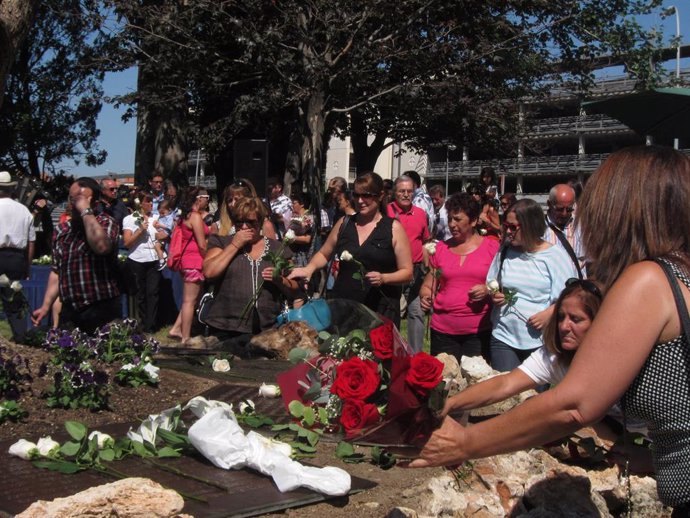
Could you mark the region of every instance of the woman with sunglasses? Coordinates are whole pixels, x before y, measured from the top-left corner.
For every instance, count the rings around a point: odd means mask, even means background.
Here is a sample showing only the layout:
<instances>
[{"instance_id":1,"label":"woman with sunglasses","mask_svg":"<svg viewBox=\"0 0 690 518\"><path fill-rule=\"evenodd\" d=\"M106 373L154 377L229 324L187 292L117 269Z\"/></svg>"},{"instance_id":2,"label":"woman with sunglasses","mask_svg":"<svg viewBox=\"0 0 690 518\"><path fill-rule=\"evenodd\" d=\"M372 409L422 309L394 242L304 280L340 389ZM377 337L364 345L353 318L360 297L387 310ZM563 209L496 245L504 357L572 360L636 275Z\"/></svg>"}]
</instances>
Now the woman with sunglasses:
<instances>
[{"instance_id":1,"label":"woman with sunglasses","mask_svg":"<svg viewBox=\"0 0 690 518\"><path fill-rule=\"evenodd\" d=\"M243 178L239 178L225 188L223 192L222 201L219 205L218 212L218 219L215 225L214 233L223 236L232 235L235 231L235 226L230 215L233 206L242 199L249 198L258 198L254 185L247 179ZM275 228L268 217L263 220L261 230L264 236L275 240L276 236Z\"/></svg>"},{"instance_id":2,"label":"woman with sunglasses","mask_svg":"<svg viewBox=\"0 0 690 518\"><path fill-rule=\"evenodd\" d=\"M558 297L566 280L578 274L567 253L561 247L552 245L542 239L546 226L542 209L536 202L530 199L522 199L514 204L508 211L504 225L506 240L500 252L495 256L487 275L487 281L497 279L501 289L490 294L494 305L492 312L491 364L494 369L503 372L514 369L541 345L541 332L553 314L555 301Z\"/></svg>"},{"instance_id":3,"label":"woman with sunglasses","mask_svg":"<svg viewBox=\"0 0 690 518\"><path fill-rule=\"evenodd\" d=\"M556 301L553 314L544 328L542 337L544 346L537 349L520 365L508 373L494 377L472 386L447 400L443 410L443 416L455 410L470 410L499 402L527 390L543 385L555 385L563 379L575 354L599 309L602 299L601 293L595 284L590 281L573 278L567 281L565 287Z\"/></svg>"},{"instance_id":4,"label":"woman with sunglasses","mask_svg":"<svg viewBox=\"0 0 690 518\"><path fill-rule=\"evenodd\" d=\"M214 302L206 320L212 334L222 341L231 340L224 348L242 356L247 354L246 346L252 336L273 326L282 308L283 298L293 299L299 286L296 281L290 281L279 272L274 276L274 269L268 254L281 254L286 260L292 257L292 251L277 240L260 235L261 224L267 216L266 207L260 199L253 197L240 199L233 207L230 214L234 222L235 233L226 236L212 235L209 239L208 251L203 264L203 272L208 279L214 281L217 287Z\"/></svg>"},{"instance_id":5,"label":"woman with sunglasses","mask_svg":"<svg viewBox=\"0 0 690 518\"><path fill-rule=\"evenodd\" d=\"M184 345L190 338L195 308L201 293L204 281L204 276L202 272L203 259L206 253L207 245L207 237L210 231L209 227L204 221L204 215L208 213L209 195L205 189L197 187L189 187L183 191L179 207L180 211L180 216L176 224L180 226L182 234L183 252L180 262L181 273L183 278L183 299L177 319L169 333L169 337L180 339Z\"/></svg>"},{"instance_id":6,"label":"woman with sunglasses","mask_svg":"<svg viewBox=\"0 0 690 518\"><path fill-rule=\"evenodd\" d=\"M400 321L400 306L401 286L412 281L412 262L409 242L402 225L397 221L382 214L383 181L377 173L369 172L361 175L355 180L353 197L357 213L352 217L345 216L335 224L324 244L305 267L294 269L288 278L309 280L315 271L326 266L330 258L335 254L340 260L339 272L331 293L332 298L343 298L357 301L390 319L398 326Z\"/></svg>"},{"instance_id":7,"label":"woman with sunglasses","mask_svg":"<svg viewBox=\"0 0 690 518\"><path fill-rule=\"evenodd\" d=\"M670 147L640 146L620 150L610 155L588 182L578 207L577 217L588 256L588 271L604 289L605 299L565 377L555 388L530 399L507 413L465 429L449 417L432 436L413 467L459 464L467 460L536 446L570 434L602 417L613 403L621 399L626 418L640 418L648 424L659 497L663 504L674 507L673 517L690 516L690 399L690 320L687 307L690 303L690 158Z\"/></svg>"}]
</instances>

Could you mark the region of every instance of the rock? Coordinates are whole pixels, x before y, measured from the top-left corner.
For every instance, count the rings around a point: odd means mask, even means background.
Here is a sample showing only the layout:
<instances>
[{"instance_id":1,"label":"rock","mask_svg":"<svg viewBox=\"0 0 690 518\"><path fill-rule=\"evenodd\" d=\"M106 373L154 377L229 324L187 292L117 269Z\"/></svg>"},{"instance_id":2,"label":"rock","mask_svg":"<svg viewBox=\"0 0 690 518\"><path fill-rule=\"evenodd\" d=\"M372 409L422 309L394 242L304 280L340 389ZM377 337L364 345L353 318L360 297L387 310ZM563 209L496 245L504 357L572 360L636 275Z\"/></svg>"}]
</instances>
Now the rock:
<instances>
[{"instance_id":1,"label":"rock","mask_svg":"<svg viewBox=\"0 0 690 518\"><path fill-rule=\"evenodd\" d=\"M441 353L435 356L435 357L444 364L444 369L441 377L446 381L446 388L448 391L448 397L451 397L468 387L467 382L463 376L460 366L454 355L450 355L446 353Z\"/></svg>"},{"instance_id":2,"label":"rock","mask_svg":"<svg viewBox=\"0 0 690 518\"><path fill-rule=\"evenodd\" d=\"M472 356L474 357L463 356L461 359L461 366L462 374L467 381L469 386L499 374L498 371L494 371L481 356Z\"/></svg>"},{"instance_id":3,"label":"rock","mask_svg":"<svg viewBox=\"0 0 690 518\"><path fill-rule=\"evenodd\" d=\"M52 518L110 518L114 516L125 516L129 518L165 518L179 517L184 504L183 498L173 490L166 489L149 479L141 478L129 478L88 489L66 498L58 498L52 501L37 501L15 518L44 518L48 516Z\"/></svg>"},{"instance_id":4,"label":"rock","mask_svg":"<svg viewBox=\"0 0 690 518\"><path fill-rule=\"evenodd\" d=\"M422 499L423 503L419 510L420 516L464 516L468 503L464 493L458 490L456 480L451 475L442 475L442 476L431 478L427 486L425 498Z\"/></svg>"},{"instance_id":5,"label":"rock","mask_svg":"<svg viewBox=\"0 0 690 518\"><path fill-rule=\"evenodd\" d=\"M396 507L391 510L384 518L418 518L418 513L414 510L409 508L403 507Z\"/></svg>"}]
</instances>

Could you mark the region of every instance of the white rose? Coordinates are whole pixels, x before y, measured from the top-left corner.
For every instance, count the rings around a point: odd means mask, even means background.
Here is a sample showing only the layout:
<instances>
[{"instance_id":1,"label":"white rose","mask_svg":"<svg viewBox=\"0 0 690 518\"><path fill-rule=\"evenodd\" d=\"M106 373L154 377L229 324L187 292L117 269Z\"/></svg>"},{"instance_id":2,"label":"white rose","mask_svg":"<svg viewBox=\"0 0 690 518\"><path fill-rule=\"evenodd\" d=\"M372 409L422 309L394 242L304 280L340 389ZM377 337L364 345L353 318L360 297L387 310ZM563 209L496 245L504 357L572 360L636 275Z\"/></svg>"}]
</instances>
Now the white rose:
<instances>
[{"instance_id":1,"label":"white rose","mask_svg":"<svg viewBox=\"0 0 690 518\"><path fill-rule=\"evenodd\" d=\"M21 281L14 280L10 285L10 287L15 293L20 292L21 292L23 288L21 283L19 282Z\"/></svg>"},{"instance_id":2,"label":"white rose","mask_svg":"<svg viewBox=\"0 0 690 518\"><path fill-rule=\"evenodd\" d=\"M21 439L9 447L8 452L9 454L20 458L24 460L29 460L39 455L39 452L35 443L28 441L24 439Z\"/></svg>"},{"instance_id":3,"label":"white rose","mask_svg":"<svg viewBox=\"0 0 690 518\"><path fill-rule=\"evenodd\" d=\"M500 285L496 279L492 279L488 281L487 281L486 285L490 292L495 293L496 293L501 290L500 289Z\"/></svg>"},{"instance_id":4,"label":"white rose","mask_svg":"<svg viewBox=\"0 0 690 518\"><path fill-rule=\"evenodd\" d=\"M267 384L263 383L259 389L259 395L263 397L269 398L273 398L277 397L281 395L281 390L279 386L275 385Z\"/></svg>"},{"instance_id":5,"label":"white rose","mask_svg":"<svg viewBox=\"0 0 690 518\"><path fill-rule=\"evenodd\" d=\"M287 230L284 236L284 242L289 243L295 240L296 235L293 229L288 229L290 230Z\"/></svg>"},{"instance_id":6,"label":"white rose","mask_svg":"<svg viewBox=\"0 0 690 518\"><path fill-rule=\"evenodd\" d=\"M0 274L0 287L9 287L11 282L9 278L8 278L6 274L2 274L1 276Z\"/></svg>"},{"instance_id":7,"label":"white rose","mask_svg":"<svg viewBox=\"0 0 690 518\"><path fill-rule=\"evenodd\" d=\"M101 449L114 445L114 439L109 435L98 431L94 431L89 434L88 439L90 441L95 437L97 441L98 448Z\"/></svg>"},{"instance_id":8,"label":"white rose","mask_svg":"<svg viewBox=\"0 0 690 518\"><path fill-rule=\"evenodd\" d=\"M480 230L479 228L479 233L481 236L485 236L489 233L488 232L486 229L482 228Z\"/></svg>"},{"instance_id":9,"label":"white rose","mask_svg":"<svg viewBox=\"0 0 690 518\"><path fill-rule=\"evenodd\" d=\"M221 359L217 358L213 360L212 367L213 371L218 372L226 372L230 371L231 367L229 361L226 359Z\"/></svg>"},{"instance_id":10,"label":"white rose","mask_svg":"<svg viewBox=\"0 0 690 518\"><path fill-rule=\"evenodd\" d=\"M428 254L433 256L436 252L437 243L436 239L428 242L423 245L424 249L426 250Z\"/></svg>"},{"instance_id":11,"label":"white rose","mask_svg":"<svg viewBox=\"0 0 690 518\"><path fill-rule=\"evenodd\" d=\"M39 439L36 445L37 450L41 456L46 457L52 456L58 452L60 448L60 444L52 439L50 436L46 436Z\"/></svg>"},{"instance_id":12,"label":"white rose","mask_svg":"<svg viewBox=\"0 0 690 518\"><path fill-rule=\"evenodd\" d=\"M129 363L121 366L120 370L123 371L127 371L131 370L136 367L135 366L134 364Z\"/></svg>"},{"instance_id":13,"label":"white rose","mask_svg":"<svg viewBox=\"0 0 690 518\"><path fill-rule=\"evenodd\" d=\"M351 261L354 259L351 253L346 250L344 250L340 255L340 260L347 262Z\"/></svg>"},{"instance_id":14,"label":"white rose","mask_svg":"<svg viewBox=\"0 0 690 518\"><path fill-rule=\"evenodd\" d=\"M253 401L249 399L246 400L241 402L240 402L239 406L240 414L251 413L255 410L255 405Z\"/></svg>"},{"instance_id":15,"label":"white rose","mask_svg":"<svg viewBox=\"0 0 690 518\"><path fill-rule=\"evenodd\" d=\"M144 365L143 369L147 374L152 381L158 381L160 368L156 366L149 362L148 362Z\"/></svg>"}]
</instances>

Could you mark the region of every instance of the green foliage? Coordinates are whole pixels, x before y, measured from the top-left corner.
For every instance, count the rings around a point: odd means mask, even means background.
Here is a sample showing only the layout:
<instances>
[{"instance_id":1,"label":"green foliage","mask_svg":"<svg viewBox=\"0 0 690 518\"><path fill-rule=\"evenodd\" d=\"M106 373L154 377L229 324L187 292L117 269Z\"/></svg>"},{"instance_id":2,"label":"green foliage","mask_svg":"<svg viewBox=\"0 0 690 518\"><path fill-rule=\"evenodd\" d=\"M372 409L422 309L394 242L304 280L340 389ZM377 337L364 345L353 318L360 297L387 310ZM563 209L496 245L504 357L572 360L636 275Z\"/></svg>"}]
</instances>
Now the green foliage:
<instances>
[{"instance_id":1,"label":"green foliage","mask_svg":"<svg viewBox=\"0 0 690 518\"><path fill-rule=\"evenodd\" d=\"M10 70L5 90L5 99L0 111L0 167L20 171L37 177L45 171L54 171L59 162L70 159L90 165L103 164L106 153L98 149L96 119L101 109L103 94L101 83L104 75L103 50L109 39L104 23L105 12L101 8L101 3L94 0L47 0L38 3L33 24L29 33L22 45Z\"/></svg>"},{"instance_id":2,"label":"green foliage","mask_svg":"<svg viewBox=\"0 0 690 518\"><path fill-rule=\"evenodd\" d=\"M15 400L19 399L21 393L28 385L32 380L30 373L28 360L23 358L17 354L11 355L9 350L6 347L0 346L0 397L11 400Z\"/></svg>"},{"instance_id":3,"label":"green foliage","mask_svg":"<svg viewBox=\"0 0 690 518\"><path fill-rule=\"evenodd\" d=\"M0 424L6 421L18 421L27 416L28 412L23 409L16 401L10 400L5 401L0 401Z\"/></svg>"}]
</instances>

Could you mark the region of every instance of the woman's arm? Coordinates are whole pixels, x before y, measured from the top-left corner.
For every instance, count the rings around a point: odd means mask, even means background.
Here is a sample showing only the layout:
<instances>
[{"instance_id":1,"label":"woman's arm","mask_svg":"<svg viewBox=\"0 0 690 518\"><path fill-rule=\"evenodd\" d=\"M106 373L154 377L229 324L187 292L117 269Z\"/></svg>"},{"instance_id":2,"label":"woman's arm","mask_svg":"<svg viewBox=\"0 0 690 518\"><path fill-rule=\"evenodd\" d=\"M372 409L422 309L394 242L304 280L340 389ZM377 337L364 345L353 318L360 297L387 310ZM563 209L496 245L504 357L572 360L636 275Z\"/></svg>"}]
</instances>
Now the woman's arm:
<instances>
[{"instance_id":1,"label":"woman's arm","mask_svg":"<svg viewBox=\"0 0 690 518\"><path fill-rule=\"evenodd\" d=\"M529 376L517 367L508 373L500 375L494 377L471 386L447 400L442 411L442 415L446 415L453 410L469 410L489 405L494 403L499 402L516 395L526 390L535 388L537 385Z\"/></svg>"},{"instance_id":2,"label":"woman's arm","mask_svg":"<svg viewBox=\"0 0 690 518\"><path fill-rule=\"evenodd\" d=\"M392 226L392 243L396 259L397 271L389 273L368 272L366 277L372 285L377 286L385 284L405 284L411 282L413 278L413 266L409 241L407 236L401 224L395 219Z\"/></svg>"},{"instance_id":3,"label":"woman's arm","mask_svg":"<svg viewBox=\"0 0 690 518\"><path fill-rule=\"evenodd\" d=\"M147 223L143 222L141 226L134 232L129 229L123 229L123 244L127 249L132 250L137 247L139 243L137 243L142 235L147 234Z\"/></svg>"},{"instance_id":4,"label":"woman's arm","mask_svg":"<svg viewBox=\"0 0 690 518\"><path fill-rule=\"evenodd\" d=\"M433 272L428 272L425 277L419 292L420 304L423 311L427 311L431 310L432 306L433 284Z\"/></svg>"},{"instance_id":5,"label":"woman's arm","mask_svg":"<svg viewBox=\"0 0 690 518\"><path fill-rule=\"evenodd\" d=\"M296 279L300 278L309 279L315 271L325 267L330 259L335 249L340 229L343 223L344 216L334 225L326 240L319 251L314 254L309 262L305 267L293 269L287 279Z\"/></svg>"},{"instance_id":6,"label":"woman's arm","mask_svg":"<svg viewBox=\"0 0 690 518\"><path fill-rule=\"evenodd\" d=\"M184 222L192 231L202 257L205 256L207 247L207 241L204 226L203 218L196 212L192 212L186 222Z\"/></svg>"},{"instance_id":7,"label":"woman's arm","mask_svg":"<svg viewBox=\"0 0 690 518\"><path fill-rule=\"evenodd\" d=\"M629 267L609 291L598 314L578 351L564 380L554 388L529 400L503 415L466 428L447 418L441 428L434 433L422 452L422 458L411 462L412 467L457 464L473 458L479 458L535 446L570 434L583 426L598 420L620 398L639 372L655 344L679 336L681 328L672 294L662 270L654 263L644 262ZM690 299L684 289L686 300Z\"/></svg>"},{"instance_id":8,"label":"woman's arm","mask_svg":"<svg viewBox=\"0 0 690 518\"><path fill-rule=\"evenodd\" d=\"M240 254L243 247L251 241L252 237L252 231L246 228L237 231L230 242L223 248L215 247L209 250L204 258L203 265L203 275L209 279L214 279L222 275L235 257Z\"/></svg>"}]
</instances>

